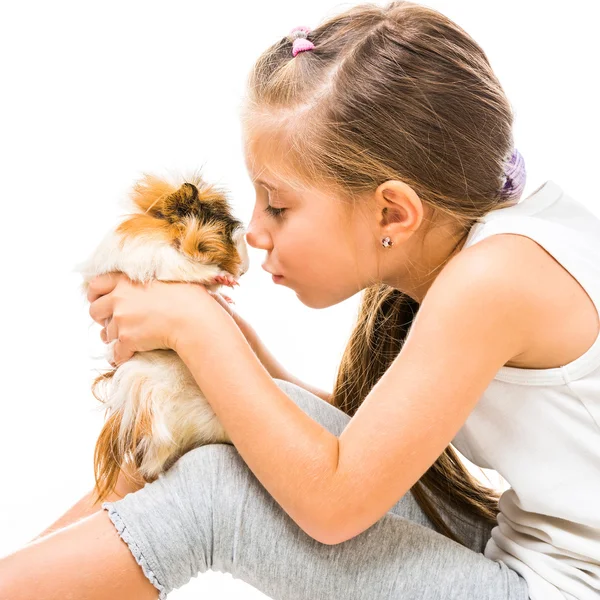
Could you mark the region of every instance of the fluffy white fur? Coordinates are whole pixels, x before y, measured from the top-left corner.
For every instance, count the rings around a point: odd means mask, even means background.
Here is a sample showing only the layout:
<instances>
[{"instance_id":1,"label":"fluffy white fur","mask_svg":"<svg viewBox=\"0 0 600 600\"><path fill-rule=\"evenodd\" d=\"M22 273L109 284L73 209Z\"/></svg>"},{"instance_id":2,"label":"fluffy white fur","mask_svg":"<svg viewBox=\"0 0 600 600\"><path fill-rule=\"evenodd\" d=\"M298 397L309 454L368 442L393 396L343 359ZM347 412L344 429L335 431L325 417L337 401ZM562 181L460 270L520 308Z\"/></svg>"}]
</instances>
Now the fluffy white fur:
<instances>
[{"instance_id":1,"label":"fluffy white fur","mask_svg":"<svg viewBox=\"0 0 600 600\"><path fill-rule=\"evenodd\" d=\"M187 368L173 350L156 350L137 354L117 368L113 377L105 382L107 393L105 427L113 427L108 433L114 444L109 452L105 444L103 452L113 456L102 456L102 462L117 460L120 468L125 460L133 460L145 481L153 481L182 455L193 448L208 443L232 443ZM217 265L202 265L194 262L167 243L151 236L125 239L114 231L110 231L88 260L75 268L84 277L83 290L87 294L89 282L97 275L113 271L123 272L133 281L146 282L153 279L204 283L209 290L214 291L221 286L213 281L219 275L235 279L231 274L221 271ZM243 227L235 229L233 240L243 264L242 273L247 270L249 262ZM112 362L114 341L107 345L106 359ZM111 415L118 417L110 421Z\"/></svg>"}]
</instances>

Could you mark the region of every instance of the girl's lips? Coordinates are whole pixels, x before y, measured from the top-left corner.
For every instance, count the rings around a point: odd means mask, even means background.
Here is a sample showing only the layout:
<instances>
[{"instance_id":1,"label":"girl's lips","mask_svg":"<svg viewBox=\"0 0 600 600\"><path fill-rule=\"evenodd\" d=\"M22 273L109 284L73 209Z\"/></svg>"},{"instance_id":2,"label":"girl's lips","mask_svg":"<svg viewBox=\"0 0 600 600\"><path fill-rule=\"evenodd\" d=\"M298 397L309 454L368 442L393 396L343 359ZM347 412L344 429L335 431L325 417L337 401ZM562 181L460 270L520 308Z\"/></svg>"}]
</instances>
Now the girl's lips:
<instances>
[{"instance_id":1,"label":"girl's lips","mask_svg":"<svg viewBox=\"0 0 600 600\"><path fill-rule=\"evenodd\" d=\"M260 266L268 273L272 275L272 279L274 283L276 283L280 282L283 278L283 277L284 276L275 274L268 270L264 264Z\"/></svg>"}]
</instances>

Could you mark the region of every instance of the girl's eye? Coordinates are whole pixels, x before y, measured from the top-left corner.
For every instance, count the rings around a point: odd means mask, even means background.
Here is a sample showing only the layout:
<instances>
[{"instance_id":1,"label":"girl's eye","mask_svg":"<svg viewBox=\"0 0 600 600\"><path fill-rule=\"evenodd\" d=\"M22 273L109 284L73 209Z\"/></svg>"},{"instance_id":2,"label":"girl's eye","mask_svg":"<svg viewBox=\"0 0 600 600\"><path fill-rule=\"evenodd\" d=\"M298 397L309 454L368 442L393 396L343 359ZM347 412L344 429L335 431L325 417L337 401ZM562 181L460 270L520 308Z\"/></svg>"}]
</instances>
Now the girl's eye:
<instances>
[{"instance_id":1,"label":"girl's eye","mask_svg":"<svg viewBox=\"0 0 600 600\"><path fill-rule=\"evenodd\" d=\"M283 214L287 209L285 208L275 208L268 204L264 210L270 215L276 218L282 216Z\"/></svg>"}]
</instances>

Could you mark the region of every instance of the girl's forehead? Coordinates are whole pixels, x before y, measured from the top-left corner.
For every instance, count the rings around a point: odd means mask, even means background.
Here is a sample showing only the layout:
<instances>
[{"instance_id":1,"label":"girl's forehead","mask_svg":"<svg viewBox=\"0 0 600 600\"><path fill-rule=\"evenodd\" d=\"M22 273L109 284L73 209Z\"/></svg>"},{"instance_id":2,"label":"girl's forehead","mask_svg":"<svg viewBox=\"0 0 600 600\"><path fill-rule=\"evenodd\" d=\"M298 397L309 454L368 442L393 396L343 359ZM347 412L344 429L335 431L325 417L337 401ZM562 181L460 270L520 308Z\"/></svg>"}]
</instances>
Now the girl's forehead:
<instances>
[{"instance_id":1,"label":"girl's forehead","mask_svg":"<svg viewBox=\"0 0 600 600\"><path fill-rule=\"evenodd\" d=\"M304 191L305 186L300 184L295 178L293 168L284 165L282 161L270 156L267 151L256 154L250 149L245 150L245 162L248 173L253 183L264 184L269 188L281 191L296 192Z\"/></svg>"},{"instance_id":2,"label":"girl's forehead","mask_svg":"<svg viewBox=\"0 0 600 600\"><path fill-rule=\"evenodd\" d=\"M246 154L245 162L247 170L253 183L259 182L264 182L273 187L278 187L279 180L268 166L268 165L260 161L253 159L250 154Z\"/></svg>"},{"instance_id":3,"label":"girl's forehead","mask_svg":"<svg viewBox=\"0 0 600 600\"><path fill-rule=\"evenodd\" d=\"M332 196L331 190L320 189L320 186L307 181L306 174L301 165L295 162L302 159L287 148L286 144L281 135L271 129L254 129L252 134L244 138L243 145L243 152L247 170L253 183L265 184L269 187L280 192L285 192L289 195L308 197Z\"/></svg>"},{"instance_id":4,"label":"girl's forehead","mask_svg":"<svg viewBox=\"0 0 600 600\"><path fill-rule=\"evenodd\" d=\"M297 169L298 165L295 164L295 157L286 144L285 137L272 126L260 127L254 126L245 132L243 143L243 150L246 167L253 182L259 179L268 183L273 187L283 189L300 191L306 187Z\"/></svg>"},{"instance_id":5,"label":"girl's forehead","mask_svg":"<svg viewBox=\"0 0 600 600\"><path fill-rule=\"evenodd\" d=\"M253 180L262 179L275 185L279 178L276 174L276 160L269 148L268 144L251 143L249 142L244 144L244 156L247 170Z\"/></svg>"}]
</instances>

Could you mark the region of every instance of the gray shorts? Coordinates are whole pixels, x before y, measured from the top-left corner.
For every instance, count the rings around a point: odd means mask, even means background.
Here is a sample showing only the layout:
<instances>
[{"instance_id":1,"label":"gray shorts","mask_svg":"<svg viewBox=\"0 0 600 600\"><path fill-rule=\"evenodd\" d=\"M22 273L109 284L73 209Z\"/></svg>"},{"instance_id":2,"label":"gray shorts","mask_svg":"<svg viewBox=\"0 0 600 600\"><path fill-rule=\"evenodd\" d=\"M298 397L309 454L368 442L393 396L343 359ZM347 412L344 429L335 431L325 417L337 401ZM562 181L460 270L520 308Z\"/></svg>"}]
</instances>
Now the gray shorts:
<instances>
[{"instance_id":1,"label":"gray shorts","mask_svg":"<svg viewBox=\"0 0 600 600\"><path fill-rule=\"evenodd\" d=\"M159 592L159 600L207 570L224 572L244 581L275 600L393 600L528 600L527 582L503 562L488 559L482 553L493 527L477 517L446 512L443 517L468 540L467 548L440 534L409 492L382 518L356 537L335 545L322 544L304 533L267 492L231 444L209 444L189 451L154 482L116 502L106 502L102 505L146 576ZM339 437L351 417L313 394L291 383L275 379L278 385L304 412Z\"/></svg>"}]
</instances>

